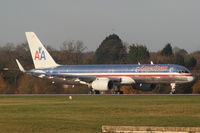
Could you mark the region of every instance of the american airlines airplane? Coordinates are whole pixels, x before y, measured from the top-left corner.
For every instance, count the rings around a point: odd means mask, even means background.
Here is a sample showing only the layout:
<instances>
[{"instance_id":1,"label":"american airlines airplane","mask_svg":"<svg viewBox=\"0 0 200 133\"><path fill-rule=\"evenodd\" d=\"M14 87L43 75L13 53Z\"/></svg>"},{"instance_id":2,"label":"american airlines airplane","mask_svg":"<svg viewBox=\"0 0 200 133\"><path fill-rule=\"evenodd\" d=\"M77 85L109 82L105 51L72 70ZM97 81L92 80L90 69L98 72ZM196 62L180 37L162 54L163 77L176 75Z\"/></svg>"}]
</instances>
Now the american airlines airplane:
<instances>
[{"instance_id":1,"label":"american airlines airplane","mask_svg":"<svg viewBox=\"0 0 200 133\"><path fill-rule=\"evenodd\" d=\"M171 94L175 92L175 88L176 84L192 82L194 78L190 71L186 68L182 66L178 65L170 64L141 64L133 65L129 64L129 65L125 64L115 65L61 65L57 64L45 48L36 35L32 32L26 32L26 35L35 68L27 71L24 69L17 59L16 60L18 66L21 71L32 75L41 78L46 78L52 80L52 83L55 83L57 81L61 81L66 84L73 85L82 84L87 85L91 88L93 92L98 91L105 91L113 89L115 93L119 92L119 86L126 85L134 85L136 89L143 90L153 90L156 86L156 84L161 83L169 83L171 86Z\"/></svg>"}]
</instances>

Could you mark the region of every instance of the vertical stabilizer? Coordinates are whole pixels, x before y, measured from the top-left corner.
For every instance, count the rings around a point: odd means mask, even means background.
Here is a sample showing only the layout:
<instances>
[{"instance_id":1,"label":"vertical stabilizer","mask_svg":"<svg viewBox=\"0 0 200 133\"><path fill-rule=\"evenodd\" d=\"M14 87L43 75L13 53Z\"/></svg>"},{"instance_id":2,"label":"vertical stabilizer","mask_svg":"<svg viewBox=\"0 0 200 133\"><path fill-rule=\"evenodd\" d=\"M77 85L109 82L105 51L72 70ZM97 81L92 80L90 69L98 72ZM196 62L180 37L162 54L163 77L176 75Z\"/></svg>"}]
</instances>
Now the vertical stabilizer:
<instances>
[{"instance_id":1,"label":"vertical stabilizer","mask_svg":"<svg viewBox=\"0 0 200 133\"><path fill-rule=\"evenodd\" d=\"M53 59L46 49L35 34L34 32L26 32L26 37L29 45L29 49L30 49L34 65L36 69L41 68L46 68L55 67L59 65L53 60Z\"/></svg>"}]
</instances>

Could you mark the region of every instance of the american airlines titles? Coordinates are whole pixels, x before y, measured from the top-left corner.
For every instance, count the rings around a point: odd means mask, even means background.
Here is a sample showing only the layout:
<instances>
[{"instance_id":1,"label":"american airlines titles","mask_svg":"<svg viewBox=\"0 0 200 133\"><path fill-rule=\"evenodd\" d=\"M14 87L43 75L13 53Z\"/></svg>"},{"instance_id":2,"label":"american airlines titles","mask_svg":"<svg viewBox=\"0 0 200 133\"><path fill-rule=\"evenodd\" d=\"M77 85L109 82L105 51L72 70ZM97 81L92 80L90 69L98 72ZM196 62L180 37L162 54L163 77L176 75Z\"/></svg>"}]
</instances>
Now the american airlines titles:
<instances>
[{"instance_id":1,"label":"american airlines titles","mask_svg":"<svg viewBox=\"0 0 200 133\"><path fill-rule=\"evenodd\" d=\"M168 66L142 66L138 68L138 71L167 71L168 70Z\"/></svg>"}]
</instances>

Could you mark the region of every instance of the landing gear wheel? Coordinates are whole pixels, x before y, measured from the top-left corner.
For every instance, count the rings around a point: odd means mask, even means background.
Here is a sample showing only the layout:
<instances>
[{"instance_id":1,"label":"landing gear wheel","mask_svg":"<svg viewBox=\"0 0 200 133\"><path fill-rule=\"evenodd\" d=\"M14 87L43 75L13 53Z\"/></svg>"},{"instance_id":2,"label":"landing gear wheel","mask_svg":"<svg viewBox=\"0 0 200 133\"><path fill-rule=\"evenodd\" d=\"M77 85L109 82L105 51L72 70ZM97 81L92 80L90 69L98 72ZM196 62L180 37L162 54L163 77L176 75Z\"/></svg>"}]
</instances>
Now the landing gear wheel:
<instances>
[{"instance_id":1,"label":"landing gear wheel","mask_svg":"<svg viewBox=\"0 0 200 133\"><path fill-rule=\"evenodd\" d=\"M88 93L89 94L93 94L94 93L91 89Z\"/></svg>"},{"instance_id":2,"label":"landing gear wheel","mask_svg":"<svg viewBox=\"0 0 200 133\"><path fill-rule=\"evenodd\" d=\"M115 85L114 84L113 91L112 90L113 94L123 94L121 90L120 92L119 86Z\"/></svg>"},{"instance_id":3,"label":"landing gear wheel","mask_svg":"<svg viewBox=\"0 0 200 133\"><path fill-rule=\"evenodd\" d=\"M100 94L100 91L96 90L90 90L88 94Z\"/></svg>"},{"instance_id":4,"label":"landing gear wheel","mask_svg":"<svg viewBox=\"0 0 200 133\"><path fill-rule=\"evenodd\" d=\"M94 90L94 94L100 94L100 91L96 90Z\"/></svg>"}]
</instances>

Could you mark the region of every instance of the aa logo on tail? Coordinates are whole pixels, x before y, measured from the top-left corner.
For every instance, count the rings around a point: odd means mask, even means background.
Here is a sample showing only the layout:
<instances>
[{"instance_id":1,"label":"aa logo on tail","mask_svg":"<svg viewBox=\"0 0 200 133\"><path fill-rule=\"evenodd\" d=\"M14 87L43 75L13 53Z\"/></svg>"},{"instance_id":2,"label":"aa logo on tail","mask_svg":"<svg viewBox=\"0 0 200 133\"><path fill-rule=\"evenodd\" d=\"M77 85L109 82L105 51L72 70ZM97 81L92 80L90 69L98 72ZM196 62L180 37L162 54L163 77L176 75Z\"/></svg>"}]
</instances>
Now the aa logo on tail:
<instances>
[{"instance_id":1,"label":"aa logo on tail","mask_svg":"<svg viewBox=\"0 0 200 133\"><path fill-rule=\"evenodd\" d=\"M44 50L42 50L42 47L39 47L37 51L36 49L34 60L46 60L46 58Z\"/></svg>"}]
</instances>

